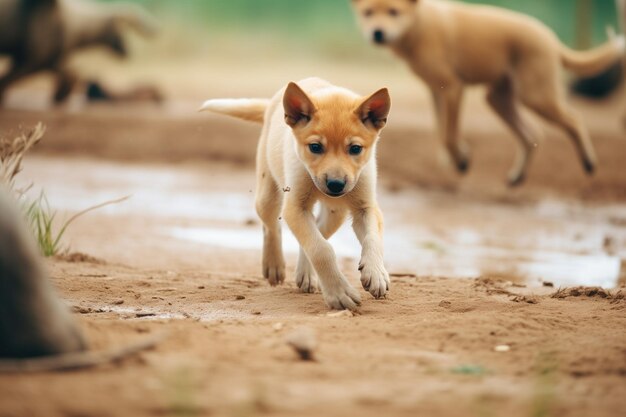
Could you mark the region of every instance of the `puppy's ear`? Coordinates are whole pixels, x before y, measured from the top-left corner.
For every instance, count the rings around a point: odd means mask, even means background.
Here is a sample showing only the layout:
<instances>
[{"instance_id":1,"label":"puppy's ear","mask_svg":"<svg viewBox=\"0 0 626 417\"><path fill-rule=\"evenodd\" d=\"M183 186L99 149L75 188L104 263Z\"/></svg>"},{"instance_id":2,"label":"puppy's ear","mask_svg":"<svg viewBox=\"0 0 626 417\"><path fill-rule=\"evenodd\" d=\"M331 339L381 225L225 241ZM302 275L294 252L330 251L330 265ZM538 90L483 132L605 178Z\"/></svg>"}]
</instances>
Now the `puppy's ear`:
<instances>
[{"instance_id":1,"label":"puppy's ear","mask_svg":"<svg viewBox=\"0 0 626 417\"><path fill-rule=\"evenodd\" d=\"M290 82L286 90L283 99L283 103L285 114L285 120L288 125L294 128L301 123L305 124L309 122L315 112L315 107L310 99L304 91L295 83Z\"/></svg>"},{"instance_id":2,"label":"puppy's ear","mask_svg":"<svg viewBox=\"0 0 626 417\"><path fill-rule=\"evenodd\" d=\"M358 108L356 112L359 117L366 126L370 126L378 130L382 129L386 124L391 107L391 100L388 89L384 88L379 90L367 98Z\"/></svg>"}]
</instances>

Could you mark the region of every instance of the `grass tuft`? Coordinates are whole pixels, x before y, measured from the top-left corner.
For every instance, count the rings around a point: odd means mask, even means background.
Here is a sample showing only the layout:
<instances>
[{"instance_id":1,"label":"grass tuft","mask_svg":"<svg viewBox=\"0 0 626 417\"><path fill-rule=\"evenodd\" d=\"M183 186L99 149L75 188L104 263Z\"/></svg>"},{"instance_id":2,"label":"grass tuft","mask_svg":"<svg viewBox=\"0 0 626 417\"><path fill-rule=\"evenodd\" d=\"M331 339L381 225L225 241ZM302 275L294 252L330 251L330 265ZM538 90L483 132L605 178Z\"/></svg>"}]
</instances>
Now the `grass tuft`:
<instances>
[{"instance_id":1,"label":"grass tuft","mask_svg":"<svg viewBox=\"0 0 626 417\"><path fill-rule=\"evenodd\" d=\"M46 257L56 256L64 249L61 245L61 241L68 227L79 218L90 212L111 205L118 204L127 200L131 197L129 196L105 202L88 208L77 213L62 223L58 229L54 228L57 212L51 208L45 193L41 192L38 198L30 203L24 205L24 212L26 220L32 231L42 254Z\"/></svg>"},{"instance_id":2,"label":"grass tuft","mask_svg":"<svg viewBox=\"0 0 626 417\"><path fill-rule=\"evenodd\" d=\"M92 211L110 205L120 203L127 200L129 196L123 198L105 202L88 208L76 214L62 223L60 227L55 227L57 212L51 208L45 193L41 192L38 198L30 202L26 202L24 197L27 191L32 188L32 184L22 189L16 189L15 179L22 169L22 162L25 155L30 149L40 142L45 133L46 129L42 123L38 123L32 130L11 140L0 137L0 182L11 192L15 194L16 199L20 201L25 218L34 235L42 254L46 257L58 255L62 251L61 241L68 227L79 218Z\"/></svg>"},{"instance_id":3,"label":"grass tuft","mask_svg":"<svg viewBox=\"0 0 626 417\"><path fill-rule=\"evenodd\" d=\"M43 138L46 128L42 123L38 123L34 129L11 140L0 137L0 183L5 185L11 191L17 193L19 199L30 187L20 190L15 189L15 177L22 171L22 162L25 154Z\"/></svg>"},{"instance_id":4,"label":"grass tuft","mask_svg":"<svg viewBox=\"0 0 626 417\"><path fill-rule=\"evenodd\" d=\"M462 375L477 376L481 376L485 375L489 373L487 369L480 365L466 364L468 365L461 365L451 369L451 373Z\"/></svg>"}]
</instances>

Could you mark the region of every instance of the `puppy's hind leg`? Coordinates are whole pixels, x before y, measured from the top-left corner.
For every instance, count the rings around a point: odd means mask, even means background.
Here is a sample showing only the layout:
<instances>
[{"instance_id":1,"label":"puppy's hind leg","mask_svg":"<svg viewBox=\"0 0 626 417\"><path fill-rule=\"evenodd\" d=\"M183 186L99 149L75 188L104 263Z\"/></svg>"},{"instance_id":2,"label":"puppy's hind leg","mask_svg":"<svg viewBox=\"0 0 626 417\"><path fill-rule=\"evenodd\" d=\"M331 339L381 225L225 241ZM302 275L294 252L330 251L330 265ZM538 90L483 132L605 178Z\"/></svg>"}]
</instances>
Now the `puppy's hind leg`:
<instances>
[{"instance_id":1,"label":"puppy's hind leg","mask_svg":"<svg viewBox=\"0 0 626 417\"><path fill-rule=\"evenodd\" d=\"M510 186L517 186L523 183L526 177L527 170L535 147L537 146L536 141L537 135L521 116L518 105L515 100L515 95L514 86L511 79L507 78L492 86L487 95L487 101L491 107L509 127L520 141L521 149L517 152L513 167L508 176L508 182Z\"/></svg>"},{"instance_id":2,"label":"puppy's hind leg","mask_svg":"<svg viewBox=\"0 0 626 417\"><path fill-rule=\"evenodd\" d=\"M283 194L269 172L265 163L262 162L257 164L257 185L256 208L258 214L263 223L264 238L262 268L263 276L269 281L270 285L275 286L283 283L285 278L285 264L282 247L282 234L279 219L283 201Z\"/></svg>"},{"instance_id":3,"label":"puppy's hind leg","mask_svg":"<svg viewBox=\"0 0 626 417\"><path fill-rule=\"evenodd\" d=\"M345 220L347 215L347 210L343 209L331 209L322 204L321 212L317 219L317 224L320 231L325 239L331 238L341 226ZM317 288L317 278L314 269L302 248L301 247L298 259L298 265L296 271L296 283L303 293L314 293Z\"/></svg>"}]
</instances>

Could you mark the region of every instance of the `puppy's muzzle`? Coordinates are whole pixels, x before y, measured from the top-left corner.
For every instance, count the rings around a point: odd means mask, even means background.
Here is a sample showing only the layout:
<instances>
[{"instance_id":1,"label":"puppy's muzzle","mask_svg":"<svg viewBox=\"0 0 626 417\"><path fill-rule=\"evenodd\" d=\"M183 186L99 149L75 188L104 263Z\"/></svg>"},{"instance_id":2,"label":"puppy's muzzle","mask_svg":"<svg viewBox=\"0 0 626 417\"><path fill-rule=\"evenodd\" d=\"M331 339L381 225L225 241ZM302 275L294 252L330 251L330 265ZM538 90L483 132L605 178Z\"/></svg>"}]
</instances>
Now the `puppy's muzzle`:
<instances>
[{"instance_id":1,"label":"puppy's muzzle","mask_svg":"<svg viewBox=\"0 0 626 417\"><path fill-rule=\"evenodd\" d=\"M346 181L344 180L332 179L328 179L326 182L326 186L329 192L329 195L334 196L340 196L344 194L344 191L346 187Z\"/></svg>"}]
</instances>

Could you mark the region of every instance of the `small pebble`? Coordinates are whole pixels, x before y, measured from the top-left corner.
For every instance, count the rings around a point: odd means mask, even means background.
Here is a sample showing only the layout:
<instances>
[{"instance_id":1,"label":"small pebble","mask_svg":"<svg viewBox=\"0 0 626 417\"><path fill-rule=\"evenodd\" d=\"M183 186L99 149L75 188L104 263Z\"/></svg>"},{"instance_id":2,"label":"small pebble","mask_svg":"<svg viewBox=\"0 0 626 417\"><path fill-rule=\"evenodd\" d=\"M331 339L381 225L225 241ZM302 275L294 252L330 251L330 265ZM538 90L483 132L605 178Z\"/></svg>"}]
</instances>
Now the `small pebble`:
<instances>
[{"instance_id":1,"label":"small pebble","mask_svg":"<svg viewBox=\"0 0 626 417\"><path fill-rule=\"evenodd\" d=\"M75 313L84 314L88 314L93 312L93 310L91 308L79 306L74 306L71 310Z\"/></svg>"},{"instance_id":2,"label":"small pebble","mask_svg":"<svg viewBox=\"0 0 626 417\"><path fill-rule=\"evenodd\" d=\"M503 353L508 352L511 350L510 346L506 345L499 345L494 348L494 351Z\"/></svg>"},{"instance_id":3,"label":"small pebble","mask_svg":"<svg viewBox=\"0 0 626 417\"><path fill-rule=\"evenodd\" d=\"M312 329L308 328L301 328L289 334L286 339L286 343L291 347L292 347L302 361L315 361L315 357L314 353L317 346L317 342L316 337Z\"/></svg>"},{"instance_id":4,"label":"small pebble","mask_svg":"<svg viewBox=\"0 0 626 417\"><path fill-rule=\"evenodd\" d=\"M336 318L339 317L353 317L356 315L350 310L341 310L343 311L331 312L327 313L327 316L330 317Z\"/></svg>"}]
</instances>

